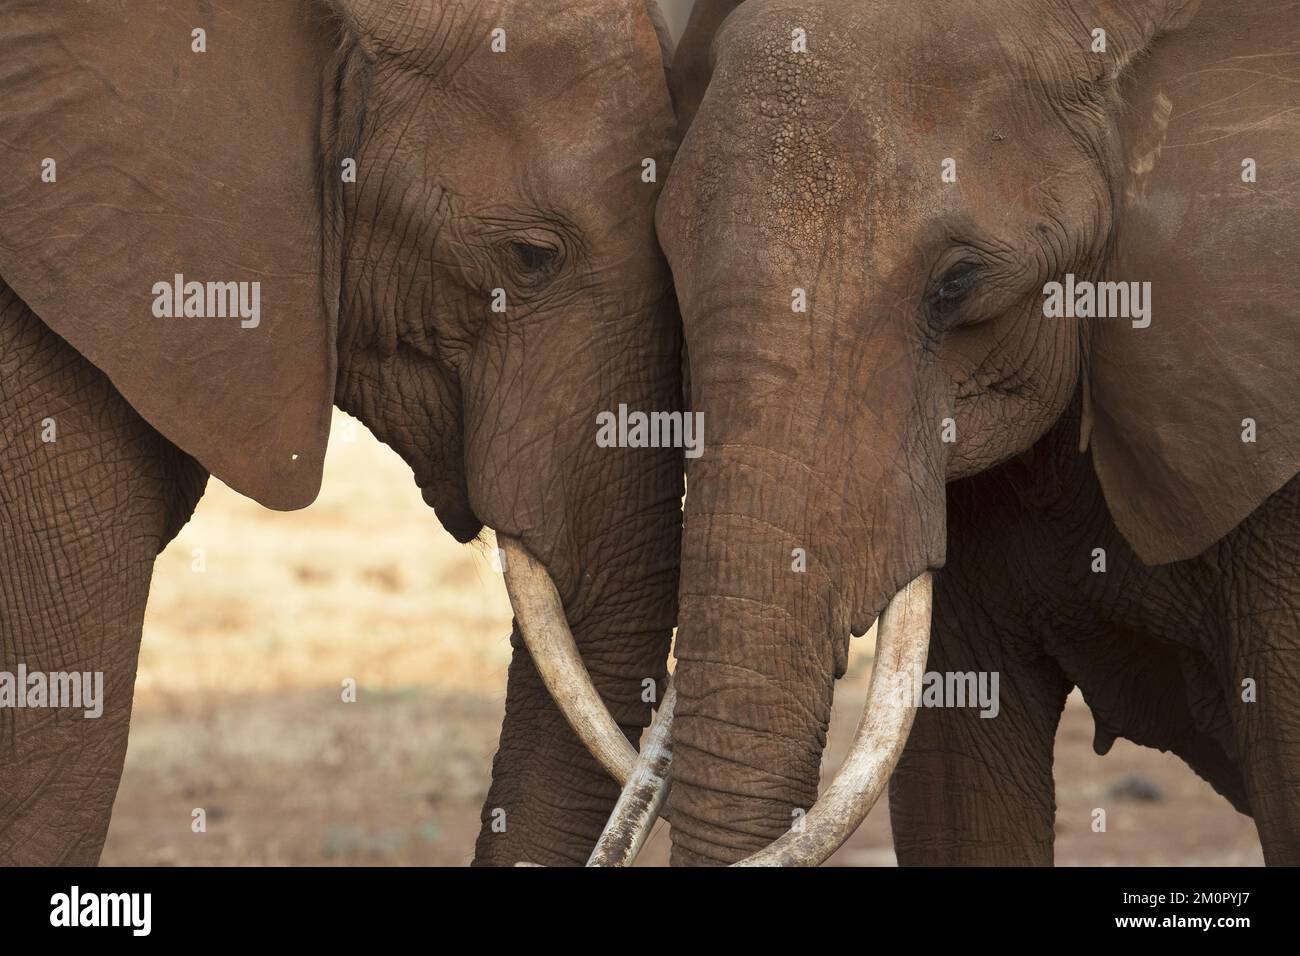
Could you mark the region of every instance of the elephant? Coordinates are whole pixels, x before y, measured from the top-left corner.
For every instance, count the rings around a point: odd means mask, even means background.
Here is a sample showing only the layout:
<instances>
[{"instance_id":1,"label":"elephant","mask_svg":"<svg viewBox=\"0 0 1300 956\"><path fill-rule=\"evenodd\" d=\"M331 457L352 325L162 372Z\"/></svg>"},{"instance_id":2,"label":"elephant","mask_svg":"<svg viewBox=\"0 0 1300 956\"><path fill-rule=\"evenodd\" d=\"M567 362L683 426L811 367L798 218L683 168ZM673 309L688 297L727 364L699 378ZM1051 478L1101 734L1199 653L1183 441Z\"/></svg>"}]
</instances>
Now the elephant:
<instances>
[{"instance_id":1,"label":"elephant","mask_svg":"<svg viewBox=\"0 0 1300 956\"><path fill-rule=\"evenodd\" d=\"M690 404L709 424L704 455L688 463L672 725L660 728L654 787L643 773L610 826L629 846L667 789L675 865L818 865L863 819L886 785L900 865L1051 865L1054 828L1053 740L1067 695L1077 687L1095 718L1094 748L1103 755L1117 737L1174 753L1256 825L1266 864L1300 864L1300 277L1294 198L1300 185L1300 11L1294 2L1206 0L937 0L700 0L675 57L672 84L684 135L657 212L658 233L674 275L689 360ZM818 779L835 681L845 670L849 643L880 619L867 711L843 767L818 799ZM950 694L918 695L933 675L997 678L998 706L983 713Z\"/></svg>"},{"instance_id":2,"label":"elephant","mask_svg":"<svg viewBox=\"0 0 1300 956\"><path fill-rule=\"evenodd\" d=\"M655 237L654 207L676 143L663 21L652 0L451 3L447 0L196 0L101 4L0 0L0 665L10 693L0 709L0 863L94 865L104 841L125 755L142 621L155 557L191 516L210 475L272 510L302 509L317 495L332 404L355 415L404 459L435 518L461 543L495 528L516 616L503 727L474 863L581 863L602 828L650 715L642 682L662 679L676 606L682 484L681 449L597 447L594 420L603 409L681 409L681 330L669 273ZM102 682L102 713L83 713L28 692L35 675L81 675ZM597 743L594 756L570 724Z\"/></svg>"}]
</instances>

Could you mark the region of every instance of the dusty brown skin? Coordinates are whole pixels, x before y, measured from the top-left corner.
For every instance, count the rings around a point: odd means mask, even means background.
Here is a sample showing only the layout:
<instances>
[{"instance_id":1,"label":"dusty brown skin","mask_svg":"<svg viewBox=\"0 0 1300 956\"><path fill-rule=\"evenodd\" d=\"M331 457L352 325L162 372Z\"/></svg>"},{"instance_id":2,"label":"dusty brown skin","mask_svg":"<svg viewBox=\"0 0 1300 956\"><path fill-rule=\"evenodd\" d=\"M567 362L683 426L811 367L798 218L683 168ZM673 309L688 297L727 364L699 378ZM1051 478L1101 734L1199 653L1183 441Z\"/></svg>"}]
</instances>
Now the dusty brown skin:
<instances>
[{"instance_id":1,"label":"dusty brown skin","mask_svg":"<svg viewBox=\"0 0 1300 956\"><path fill-rule=\"evenodd\" d=\"M405 459L444 526L467 542L486 524L520 539L549 569L598 689L632 739L649 718L641 680L662 675L675 608L681 484L679 452L596 448L596 413L619 405L667 411L679 406L680 336L666 267L654 244L653 209L658 187L641 181L643 157L666 166L675 137L659 38L641 0L512 4L423 2L168 3L88 6L0 1L0 163L7 171L0 197L0 669L105 671L106 713L97 722L59 711L0 710L0 863L95 863L107 828L125 750L140 629L154 557L189 517L210 472L272 508L304 507L316 494L331 401L356 415ZM478 862L582 862L618 791L573 736L517 643ZM152 285L177 273L196 281L262 281L261 325L241 330L238 319L155 319ZM39 181L43 157L58 159L57 183ZM508 53L491 53L490 30L507 29ZM488 309L492 289L506 289L507 313ZM191 52L193 28L206 29L207 53ZM40 441L43 419L57 421L58 442ZM340 179L346 158L357 160L356 183ZM506 811L506 833L491 831L496 807Z\"/></svg>"},{"instance_id":2,"label":"dusty brown skin","mask_svg":"<svg viewBox=\"0 0 1300 956\"><path fill-rule=\"evenodd\" d=\"M1300 6L1291 2L1074 2L706 1L697 5L673 70L679 114L690 124L659 210L659 233L675 275L691 362L692 405L706 415L708 448L692 466L683 543L672 813L675 863L732 863L779 836L814 801L834 679L844 669L849 633L862 633L898 588L928 568L938 569L929 670L1000 672L1001 714L982 720L974 707L921 709L890 791L897 852L902 863L1050 863L1053 831L1052 740L1067 691L1077 684L1097 716L1099 750L1117 735L1177 753L1256 822L1269 863L1300 863L1300 483L1300 325L1293 198L1298 184ZM1066 275L1153 283L1150 328L1121 319L1044 319L1043 285ZM791 312L792 289L807 290L808 313ZM808 54L791 52L793 28L807 31ZM1241 181L1244 157L1257 161L1259 182ZM1240 440L1245 417L1261 428L1255 444ZM1092 573L1094 547L1106 549L1107 573ZM1107 30L1107 52L1091 52L1095 27ZM807 550L807 573L792 572L794 548ZM955 159L957 182L941 181L944 159ZM1257 686L1257 703L1242 702L1247 677Z\"/></svg>"}]
</instances>

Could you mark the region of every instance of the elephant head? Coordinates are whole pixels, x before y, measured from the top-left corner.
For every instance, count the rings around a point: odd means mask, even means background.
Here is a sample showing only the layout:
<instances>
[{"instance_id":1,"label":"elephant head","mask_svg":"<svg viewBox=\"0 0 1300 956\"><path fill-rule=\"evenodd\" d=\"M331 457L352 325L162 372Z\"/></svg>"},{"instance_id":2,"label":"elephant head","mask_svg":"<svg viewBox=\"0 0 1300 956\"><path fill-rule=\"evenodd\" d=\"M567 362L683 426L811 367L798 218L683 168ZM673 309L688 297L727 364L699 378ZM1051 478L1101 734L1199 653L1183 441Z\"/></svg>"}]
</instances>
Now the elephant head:
<instances>
[{"instance_id":1,"label":"elephant head","mask_svg":"<svg viewBox=\"0 0 1300 956\"><path fill-rule=\"evenodd\" d=\"M1196 555L1237 524L1300 468L1300 331L1294 214L1300 117L1294 108L1300 31L1293 4L1172 0L1003 2L875 0L722 0L697 5L673 71L679 115L691 122L658 210L659 233L676 280L689 357L692 407L703 413L710 441L690 470L682 553L671 801L676 863L790 862L820 863L864 817L897 759L913 713L895 694L908 669L925 663L930 574L945 563L945 483L989 468L1029 449L1082 393L1083 433L1115 522L1142 560L1157 564ZM861 634L881 615L880 648L867 711L852 757L813 810L835 678L845 670L849 634ZM1098 295L1132 293L1127 316L1049 307L1053 292L1100 282ZM1247 418L1259 424L1258 441L1240 440Z\"/></svg>"},{"instance_id":2,"label":"elephant head","mask_svg":"<svg viewBox=\"0 0 1300 956\"><path fill-rule=\"evenodd\" d=\"M0 274L44 322L102 370L147 422L231 487L274 509L302 508L316 497L332 402L355 414L409 463L425 499L455 538L469 542L488 524L499 533L521 634L569 656L535 663L563 685L560 703L602 744L606 766L630 767L633 737L649 718L641 681L662 676L675 610L681 487L680 450L597 447L597 415L619 407L670 411L680 406L680 330L668 272L656 243L652 213L676 138L656 10L643 0L470 4L425 0L73 4L3 0L0 20ZM478 855L486 861L520 859L527 839L542 863L583 857L618 789L561 719L522 643L511 669L506 725L485 819L508 813L506 834L485 828Z\"/></svg>"}]
</instances>

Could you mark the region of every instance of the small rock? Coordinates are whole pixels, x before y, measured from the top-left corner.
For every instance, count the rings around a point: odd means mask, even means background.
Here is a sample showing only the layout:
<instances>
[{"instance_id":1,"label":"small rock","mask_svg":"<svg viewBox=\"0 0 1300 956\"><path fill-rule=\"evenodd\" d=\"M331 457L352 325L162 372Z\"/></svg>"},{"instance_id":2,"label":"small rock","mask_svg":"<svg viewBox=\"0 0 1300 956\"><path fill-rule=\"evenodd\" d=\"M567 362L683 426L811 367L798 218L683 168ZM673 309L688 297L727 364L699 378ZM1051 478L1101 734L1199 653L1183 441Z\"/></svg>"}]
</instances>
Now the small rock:
<instances>
[{"instance_id":1,"label":"small rock","mask_svg":"<svg viewBox=\"0 0 1300 956\"><path fill-rule=\"evenodd\" d=\"M1136 774L1132 774L1110 786L1106 792L1106 797L1118 800L1125 800L1137 802L1159 802L1165 799L1163 792L1158 786L1146 778Z\"/></svg>"}]
</instances>

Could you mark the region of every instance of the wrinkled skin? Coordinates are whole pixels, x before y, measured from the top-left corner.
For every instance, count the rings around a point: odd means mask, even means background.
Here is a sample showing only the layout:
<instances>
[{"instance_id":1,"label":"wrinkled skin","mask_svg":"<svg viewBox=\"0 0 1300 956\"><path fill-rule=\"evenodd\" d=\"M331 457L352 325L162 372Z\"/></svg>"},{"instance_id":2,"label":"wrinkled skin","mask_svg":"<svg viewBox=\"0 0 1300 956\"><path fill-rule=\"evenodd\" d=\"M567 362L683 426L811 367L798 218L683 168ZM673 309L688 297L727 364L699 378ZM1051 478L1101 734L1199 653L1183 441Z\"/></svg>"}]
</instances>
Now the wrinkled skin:
<instances>
[{"instance_id":1,"label":"wrinkled skin","mask_svg":"<svg viewBox=\"0 0 1300 956\"><path fill-rule=\"evenodd\" d=\"M928 670L1000 672L1001 709L996 719L981 719L976 708L920 708L902 760L891 781L890 812L898 860L904 865L1051 865L1054 828L1053 743L1067 692L1076 685L1094 714L1096 752L1105 753L1116 737L1175 753L1242 812L1254 816L1268 864L1295 864L1300 831L1294 694L1298 640L1294 588L1300 557L1300 479L1293 480L1199 558L1150 568L1139 559L1114 524L1090 462L1077 452L1078 415L1069 413L1031 452L985 474L949 486L947 562L939 580ZM1093 573L1087 557L1096 546L1106 550L1107 573ZM1242 703L1242 679L1249 677L1260 687L1256 704ZM1092 827L1092 818L1072 823Z\"/></svg>"},{"instance_id":2,"label":"wrinkled skin","mask_svg":"<svg viewBox=\"0 0 1300 956\"><path fill-rule=\"evenodd\" d=\"M82 719L80 712L0 709L0 865L90 865L99 859L124 759L140 634L154 558L190 516L208 478L207 472L143 421L102 375L46 327L0 282L0 555L0 670L13 672L21 660L32 671L103 671L104 714L97 720ZM49 417L57 423L58 442L40 443L41 423Z\"/></svg>"},{"instance_id":3,"label":"wrinkled skin","mask_svg":"<svg viewBox=\"0 0 1300 956\"><path fill-rule=\"evenodd\" d=\"M1066 693L1077 684L1097 715L1099 748L1117 735L1177 753L1256 822L1269 863L1300 863L1300 701L1295 691L1300 614L1295 363L1298 354L1294 231L1285 220L1298 129L1287 109L1300 65L1289 53L1258 74L1237 67L1296 31L1294 5L1142 2L944 3L707 0L697 5L673 70L679 115L688 129L658 211L659 233L677 282L690 361L691 405L705 414L709 446L691 468L683 542L671 815L675 864L732 863L775 839L814 802L835 677L845 670L849 635L863 633L897 590L926 569L937 569L929 671L1000 671L1002 712L990 721L971 708L921 709L890 792L901 863L1050 863L1053 825L1052 741ZM1153 324L1140 330L1125 319L1045 319L1043 285L1067 275L1153 282ZM1280 182L1253 192L1239 177L1241 157L1260 155ZM1239 439L1246 415L1273 422L1267 449ZM1108 29L1109 53L1090 52L1091 28ZM792 29L807 31L808 53L791 51ZM1242 701L1246 677L1261 688L1257 703ZM1106 549L1107 572L1093 573L1094 548ZM807 312L791 309L796 288L807 292ZM951 157L958 181L940 179Z\"/></svg>"},{"instance_id":4,"label":"wrinkled skin","mask_svg":"<svg viewBox=\"0 0 1300 956\"><path fill-rule=\"evenodd\" d=\"M653 238L655 184L641 181L644 157L667 170L673 124L659 39L641 1L565 4L304 2L299 9L261 8L271 23L224 4L179 14L187 38L191 14L210 28L209 61L151 49L188 96L237 39L256 95L261 34L301 28L305 34L268 40L320 71L304 78L305 129L321 131L305 167L323 170L323 189L306 181L307 204L247 225L247 246L268 236L287 250L319 242L324 308L317 326L302 325L278 360L297 385L246 371L284 343L246 336L226 354L198 343L199 361L230 362L208 370L204 408L264 394L265 409L229 435L200 434L193 414L175 426L150 389L181 405L192 397L151 368L170 367L143 339L125 360L112 350L22 263L22 247L48 255L41 236L73 231L56 216L20 236L0 217L0 262L15 263L0 285L0 533L0 669L105 670L106 714L95 722L62 712L0 710L0 864L93 864L98 859L122 767L141 626L154 558L192 513L209 471L275 508L299 506L311 480L253 473L260 452L220 457L285 422L318 416L301 397L321 378L338 406L356 415L405 459L441 523L463 542L487 525L520 540L551 574L595 684L631 741L650 718L642 681L662 678L675 608L681 486L679 451L597 448L596 413L619 406L669 411L680 406L680 335L667 270ZM486 864L583 862L611 807L618 788L575 738L539 679L516 631L503 730L475 860ZM281 122L261 141L260 113L272 114L292 91L264 79L266 102L240 105L240 144L288 165L298 140ZM63 89L32 90L21 64L0 86L20 91L10 129L31 118L31 102L74 102L78 82L98 96L97 77L67 72ZM196 242L192 215L151 220L152 244L129 261L170 276L169 241ZM37 5L18 2L0 10L0 31L31 38L32 55L45 55ZM292 366L336 344L326 331L337 310L337 379ZM227 118L188 115L219 96L149 113L213 126ZM226 276L193 252L175 267L202 280ZM266 303L289 299L293 291L267 273ZM500 25L509 31L509 54L491 53L489 32ZM68 161L56 187L76 189L77 163ZM133 198L123 190L122 229L134 227ZM58 442L40 442L41 422L57 419ZM338 178L344 159L356 159L356 182ZM137 174L151 159L112 156ZM297 319L268 310L260 329ZM506 313L488 307L496 288L505 289ZM189 198L196 209L214 194L206 184ZM300 436L294 446L310 461L314 440ZM317 223L299 238L287 234L314 214ZM102 247L121 245L95 221ZM313 318L310 289L296 314ZM93 354L112 367L111 378L87 358ZM58 215L90 215L74 203ZM171 221L190 231L168 237ZM13 202L13 217L33 207Z\"/></svg>"}]
</instances>

